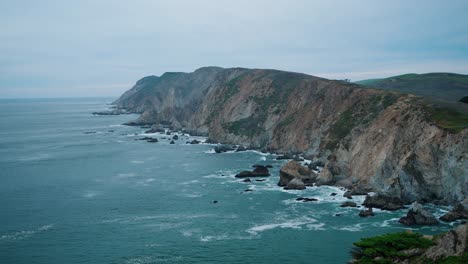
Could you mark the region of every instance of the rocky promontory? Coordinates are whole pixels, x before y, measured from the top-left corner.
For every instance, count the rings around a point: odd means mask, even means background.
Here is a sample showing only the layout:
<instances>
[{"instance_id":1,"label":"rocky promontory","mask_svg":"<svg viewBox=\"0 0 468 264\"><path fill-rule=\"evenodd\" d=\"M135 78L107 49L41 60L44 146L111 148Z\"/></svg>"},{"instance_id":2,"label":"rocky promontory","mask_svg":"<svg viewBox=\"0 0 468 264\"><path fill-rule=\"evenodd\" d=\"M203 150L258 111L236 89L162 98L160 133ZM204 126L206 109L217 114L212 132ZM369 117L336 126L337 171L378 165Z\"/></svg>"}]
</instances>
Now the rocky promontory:
<instances>
[{"instance_id":1,"label":"rocky promontory","mask_svg":"<svg viewBox=\"0 0 468 264\"><path fill-rule=\"evenodd\" d=\"M283 154L289 158L300 153L324 165L318 174L311 169L291 174L289 170L283 170L280 185L285 187L294 179L291 188L302 188L301 182L306 186L311 179L317 184L336 185L345 187L356 193L374 191L383 193L407 203L415 201L454 204L465 199L468 192L468 131L465 116L428 105L419 97L408 94L373 89L346 82L325 79L304 74L273 70L234 68L205 67L190 73L169 72L159 76L148 76L138 81L133 88L124 93L115 103L116 107L132 113L141 113L139 119L128 124L133 125L147 125L162 124L176 130L184 128L189 134L206 136L216 142Z\"/></svg>"}]
</instances>

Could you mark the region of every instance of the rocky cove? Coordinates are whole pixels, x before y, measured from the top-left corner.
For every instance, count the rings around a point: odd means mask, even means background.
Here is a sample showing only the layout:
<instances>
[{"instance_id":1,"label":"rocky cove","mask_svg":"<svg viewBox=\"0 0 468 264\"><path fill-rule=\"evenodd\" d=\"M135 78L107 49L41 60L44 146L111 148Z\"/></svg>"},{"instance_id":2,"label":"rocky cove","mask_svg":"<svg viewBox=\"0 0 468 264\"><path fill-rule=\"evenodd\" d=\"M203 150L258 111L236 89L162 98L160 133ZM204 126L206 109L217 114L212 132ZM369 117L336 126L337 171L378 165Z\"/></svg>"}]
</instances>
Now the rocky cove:
<instances>
[{"instance_id":1,"label":"rocky cove","mask_svg":"<svg viewBox=\"0 0 468 264\"><path fill-rule=\"evenodd\" d=\"M417 202L407 204L402 200L384 193L375 193L362 189L353 189L344 182L334 184L339 187L341 192L331 192L328 196L333 197L341 196L349 200L334 205L343 208L347 207L356 208L356 213L362 218L372 217L387 211L397 211L401 216L398 221L403 226L409 226L419 228L423 226L432 226L441 223L456 222L453 226L461 225L450 231L437 235L421 235L408 229L406 232L394 233L371 238L365 238L360 242L353 243L356 247L352 250L353 263L366 263L370 261L386 260L392 263L444 263L450 259L454 263L463 263L467 256L467 226L464 220L468 219L468 203L467 199L455 205L452 210L436 217L430 212L435 210L433 204L427 208ZM277 185L285 190L301 191L307 188L322 188L323 182L319 177L320 173L326 169L334 171L333 167L325 168L322 163L304 159L300 154L292 155L274 155L276 160L284 162L278 173L269 171L274 167L268 164L255 164L251 166L252 170L245 170L231 176L240 179L239 184L251 184L255 181L262 182L267 177L279 177ZM168 140L189 139L190 136L182 131L171 131L159 124L157 133L154 127L145 132L156 137L144 137L154 139L161 138L169 135ZM249 150L237 145L216 144L211 142L207 143L206 137L197 143L208 144L212 146L211 155L218 155L241 152ZM314 204L324 197L308 197L300 196L295 199L296 202ZM386 253L366 254L364 249L374 247ZM255 192L255 188L248 187L240 194ZM212 204L218 204L219 200L213 200ZM347 217L337 213L335 217ZM336 158L331 156L327 158L332 161ZM396 246L391 243L397 243L401 246ZM190 140L184 144L192 144ZM219 175L223 178L229 175Z\"/></svg>"},{"instance_id":2,"label":"rocky cove","mask_svg":"<svg viewBox=\"0 0 468 264\"><path fill-rule=\"evenodd\" d=\"M340 169L336 164L336 156L330 155L327 159L326 165L320 161L313 161L305 159L301 154L276 154L266 153L269 155L275 155L277 160L281 160L285 162L278 172L274 172L273 175L279 175L279 180L277 185L287 190L303 190L309 187L318 187L323 185L327 185L339 187L344 193L341 195L349 200L341 203L340 207L351 207L364 208L357 213L361 217L369 217L375 215L373 209L392 211L403 209L408 209L406 215L402 215L399 221L402 225L410 226L437 225L440 221L447 222L451 222L468 219L468 198L454 204L453 209L444 214L438 220L426 209L419 203L415 201L411 204L398 197L394 196L385 192L373 192L372 188L355 185L348 179L335 180L332 175L340 175ZM143 140L152 143L158 142L158 137L163 140L169 140L170 144L174 144L174 140L186 140L185 144L209 144L213 146L212 153L215 154L241 152L249 150L241 145L221 144L215 143L207 138L199 140L195 139L191 139L191 135L184 132L184 130L172 131L169 125L156 124L150 127L146 126L140 127L148 129L145 134L157 135L134 139L136 140ZM251 183L255 177L255 181L263 181L263 179L257 179L271 176L270 170L273 166L266 164L252 164L252 170L242 170L233 177L241 179L245 183ZM309 202L319 201L315 197L298 197L296 201ZM338 193L332 192L329 196L336 196ZM252 189L245 189L244 192L254 191ZM360 197L356 203L353 197Z\"/></svg>"},{"instance_id":3,"label":"rocky cove","mask_svg":"<svg viewBox=\"0 0 468 264\"><path fill-rule=\"evenodd\" d=\"M176 130L183 129L190 134L207 136L210 142L239 145L243 148L257 149L261 151L278 153L288 156L299 154L315 163L323 165L323 170L303 180L310 181L320 185L335 185L344 187L356 194L375 192L407 204L414 202L454 205L465 200L468 189L468 128L455 130L442 127L431 115L430 107L419 97L409 94L366 88L351 83L325 79L304 74L272 70L233 68L205 67L190 73L171 72L159 76L148 76L138 81L133 88L124 93L114 104L119 111L139 113L140 117L127 125L150 125L156 131L162 124Z\"/></svg>"},{"instance_id":4,"label":"rocky cove","mask_svg":"<svg viewBox=\"0 0 468 264\"><path fill-rule=\"evenodd\" d=\"M213 153L239 152L251 149L276 154L278 159L285 162L278 172L270 172L271 166L264 164L252 164L253 170L240 171L234 176L244 183L263 180L258 178L279 175L278 185L286 190L300 191L310 187L333 186L341 188L343 197L348 198L338 206L360 209L355 212L362 218L373 217L381 211L401 211L398 223L404 226L438 225L441 221L461 223L468 218L468 164L467 159L468 141L466 124L455 129L434 118L435 106L428 105L424 98L409 94L367 88L341 81L328 80L303 74L271 70L207 67L191 73L165 73L161 77L149 76L140 80L114 103L115 109L110 114L138 113L141 117L125 125L148 127L147 133L158 133L170 136L173 131L206 137L206 143L216 144ZM461 257L466 250L466 241L455 253L445 248L443 244L459 244L459 236L455 234L442 243L435 239L427 243L440 245L435 250L441 254L431 255L422 249L406 248L398 254L406 256L408 250L418 251L410 259L438 261L451 256ZM449 205L453 209L436 218L425 206ZM318 198L298 196L295 201L314 203ZM390 261L406 263L407 259L394 259ZM143 138L149 142L157 142L157 139ZM242 193L255 191L247 187ZM379 256L372 256L371 261L378 260ZM186 141L187 145L201 142ZM329 196L337 196L336 191Z\"/></svg>"}]
</instances>

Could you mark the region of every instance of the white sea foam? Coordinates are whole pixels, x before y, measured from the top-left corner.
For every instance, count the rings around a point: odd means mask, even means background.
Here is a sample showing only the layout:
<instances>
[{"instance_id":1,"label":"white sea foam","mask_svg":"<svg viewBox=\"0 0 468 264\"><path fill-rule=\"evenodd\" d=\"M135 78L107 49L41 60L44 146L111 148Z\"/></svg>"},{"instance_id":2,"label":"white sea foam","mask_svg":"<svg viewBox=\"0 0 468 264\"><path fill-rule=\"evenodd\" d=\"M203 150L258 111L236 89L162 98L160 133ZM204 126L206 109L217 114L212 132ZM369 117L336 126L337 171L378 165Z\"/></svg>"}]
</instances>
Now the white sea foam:
<instances>
[{"instance_id":1,"label":"white sea foam","mask_svg":"<svg viewBox=\"0 0 468 264\"><path fill-rule=\"evenodd\" d=\"M116 223L125 224L143 221L148 221L158 219L173 220L190 219L207 218L216 217L216 215L214 214L162 214L160 215L151 215L141 216L125 217L121 217L110 219L102 220L100 223L106 224L111 223Z\"/></svg>"},{"instance_id":2,"label":"white sea foam","mask_svg":"<svg viewBox=\"0 0 468 264\"><path fill-rule=\"evenodd\" d=\"M46 153L42 153L40 154L36 154L38 155L23 157L16 160L23 162L36 161L38 161L45 160L49 158L50 158L50 154Z\"/></svg>"},{"instance_id":3,"label":"white sea foam","mask_svg":"<svg viewBox=\"0 0 468 264\"><path fill-rule=\"evenodd\" d=\"M373 225L375 225L379 227L387 227L391 225L392 224L398 224L398 222L399 218L392 218L390 219L385 220L382 222L378 222Z\"/></svg>"},{"instance_id":4,"label":"white sea foam","mask_svg":"<svg viewBox=\"0 0 468 264\"><path fill-rule=\"evenodd\" d=\"M201 236L200 239L201 242L207 242L215 240L215 241L218 240L226 240L228 237L228 235L224 234L223 235L209 236Z\"/></svg>"},{"instance_id":5,"label":"white sea foam","mask_svg":"<svg viewBox=\"0 0 468 264\"><path fill-rule=\"evenodd\" d=\"M202 231L199 229L189 229L187 230L182 230L180 231L183 236L186 237L192 237L194 234L199 233Z\"/></svg>"},{"instance_id":6,"label":"white sea foam","mask_svg":"<svg viewBox=\"0 0 468 264\"><path fill-rule=\"evenodd\" d=\"M125 263L128 264L146 264L165 263L175 263L179 262L183 260L183 257L181 256L172 257L168 258L163 258L151 256L140 256L142 257L138 257L126 260Z\"/></svg>"},{"instance_id":7,"label":"white sea foam","mask_svg":"<svg viewBox=\"0 0 468 264\"><path fill-rule=\"evenodd\" d=\"M212 174L203 176L203 178L209 178L222 179L226 179L234 176L234 174L228 173L225 173L221 174ZM222 176L223 175L225 176Z\"/></svg>"},{"instance_id":8,"label":"white sea foam","mask_svg":"<svg viewBox=\"0 0 468 264\"><path fill-rule=\"evenodd\" d=\"M32 230L28 230L20 231L10 234L2 235L0 235L0 242L12 241L17 240L22 240L28 238L37 233L46 231L52 228L54 224L51 224L47 225L41 226L36 229Z\"/></svg>"},{"instance_id":9,"label":"white sea foam","mask_svg":"<svg viewBox=\"0 0 468 264\"><path fill-rule=\"evenodd\" d=\"M137 173L130 172L132 173L122 173L118 174L118 176L116 177L123 178L130 178L138 176L135 174Z\"/></svg>"},{"instance_id":10,"label":"white sea foam","mask_svg":"<svg viewBox=\"0 0 468 264\"><path fill-rule=\"evenodd\" d=\"M178 196L180 196L190 198L198 198L203 196L202 194L198 193L183 193Z\"/></svg>"},{"instance_id":11,"label":"white sea foam","mask_svg":"<svg viewBox=\"0 0 468 264\"><path fill-rule=\"evenodd\" d=\"M147 179L141 180L136 182L137 185L145 186L149 186L149 182L150 183L154 181L156 180L153 178L149 178Z\"/></svg>"},{"instance_id":12,"label":"white sea foam","mask_svg":"<svg viewBox=\"0 0 468 264\"><path fill-rule=\"evenodd\" d=\"M247 236L233 235L224 234L220 235L214 235L200 236L200 237L199 241L204 242L216 241L223 240L239 240L252 239L255 237L251 236Z\"/></svg>"},{"instance_id":13,"label":"white sea foam","mask_svg":"<svg viewBox=\"0 0 468 264\"><path fill-rule=\"evenodd\" d=\"M82 195L82 197L90 199L102 194L102 192L100 191L90 190L85 191Z\"/></svg>"},{"instance_id":14,"label":"white sea foam","mask_svg":"<svg viewBox=\"0 0 468 264\"><path fill-rule=\"evenodd\" d=\"M165 222L161 223L154 223L143 225L146 227L153 228L151 229L156 229L160 231L164 230L168 230L182 227L185 224L183 223L170 223Z\"/></svg>"},{"instance_id":15,"label":"white sea foam","mask_svg":"<svg viewBox=\"0 0 468 264\"><path fill-rule=\"evenodd\" d=\"M338 230L354 232L357 232L362 230L362 225L360 224L356 224L354 225L343 227L337 228Z\"/></svg>"},{"instance_id":16,"label":"white sea foam","mask_svg":"<svg viewBox=\"0 0 468 264\"><path fill-rule=\"evenodd\" d=\"M141 164L145 162L141 160L134 160L132 161L131 162L131 163L136 164Z\"/></svg>"},{"instance_id":17,"label":"white sea foam","mask_svg":"<svg viewBox=\"0 0 468 264\"><path fill-rule=\"evenodd\" d=\"M316 224L308 224L306 225L307 229L312 230L325 230L325 228L323 228L325 225L325 223L320 223Z\"/></svg>"},{"instance_id":18,"label":"white sea foam","mask_svg":"<svg viewBox=\"0 0 468 264\"><path fill-rule=\"evenodd\" d=\"M300 229L303 227L301 226L306 226L317 222L318 221L314 219L309 217L303 216L304 217L296 218L297 219L284 220L280 218L274 223L271 223L262 225L258 225L248 229L247 232L253 235L257 235L258 233L277 228L283 228ZM320 227L322 226L318 226L316 227Z\"/></svg>"},{"instance_id":19,"label":"white sea foam","mask_svg":"<svg viewBox=\"0 0 468 264\"><path fill-rule=\"evenodd\" d=\"M193 180L189 181L180 183L177 184L181 185L191 185L195 183L197 183L200 181L198 180Z\"/></svg>"},{"instance_id":20,"label":"white sea foam","mask_svg":"<svg viewBox=\"0 0 468 264\"><path fill-rule=\"evenodd\" d=\"M271 156L273 155L274 157L274 154L270 153L264 153L260 151L254 150L248 150L245 152L250 152L258 154L264 156Z\"/></svg>"},{"instance_id":21,"label":"white sea foam","mask_svg":"<svg viewBox=\"0 0 468 264\"><path fill-rule=\"evenodd\" d=\"M146 244L145 247L158 247L161 245L159 244Z\"/></svg>"}]
</instances>

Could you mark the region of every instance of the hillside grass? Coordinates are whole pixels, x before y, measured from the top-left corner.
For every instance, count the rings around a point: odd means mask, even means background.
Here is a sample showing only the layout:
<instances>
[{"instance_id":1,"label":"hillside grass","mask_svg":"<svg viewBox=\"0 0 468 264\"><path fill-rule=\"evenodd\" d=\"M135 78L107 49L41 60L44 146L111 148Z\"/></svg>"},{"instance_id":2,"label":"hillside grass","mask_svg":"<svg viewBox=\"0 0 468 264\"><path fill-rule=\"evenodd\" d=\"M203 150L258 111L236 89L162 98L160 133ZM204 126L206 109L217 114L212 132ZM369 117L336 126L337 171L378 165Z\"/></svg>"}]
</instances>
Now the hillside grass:
<instances>
[{"instance_id":1,"label":"hillside grass","mask_svg":"<svg viewBox=\"0 0 468 264\"><path fill-rule=\"evenodd\" d=\"M446 129L454 133L459 133L464 129L468 127L468 114L457 111L453 109L448 108L434 107L425 106L424 108L428 114L429 119L434 122L435 122L438 127Z\"/></svg>"},{"instance_id":2,"label":"hillside grass","mask_svg":"<svg viewBox=\"0 0 468 264\"><path fill-rule=\"evenodd\" d=\"M417 74L412 73L386 78L365 80L354 82L364 86L380 89L395 91L406 93L415 94L421 96L441 99L453 102L457 102L465 96L468 96L468 75L449 73L439 73Z\"/></svg>"}]
</instances>

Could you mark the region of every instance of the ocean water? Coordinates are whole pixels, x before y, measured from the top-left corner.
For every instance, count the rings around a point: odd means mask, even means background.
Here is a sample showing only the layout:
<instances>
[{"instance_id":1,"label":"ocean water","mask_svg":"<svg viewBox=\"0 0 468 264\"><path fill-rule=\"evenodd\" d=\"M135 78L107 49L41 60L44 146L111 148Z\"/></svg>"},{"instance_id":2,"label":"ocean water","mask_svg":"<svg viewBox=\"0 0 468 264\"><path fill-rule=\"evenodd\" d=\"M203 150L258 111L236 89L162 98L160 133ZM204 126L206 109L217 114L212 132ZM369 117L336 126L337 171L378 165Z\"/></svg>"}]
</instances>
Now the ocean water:
<instances>
[{"instance_id":1,"label":"ocean water","mask_svg":"<svg viewBox=\"0 0 468 264\"><path fill-rule=\"evenodd\" d=\"M92 116L91 112L106 109L113 98L89 98L85 99L40 99L0 100L0 263L126 263L130 264L163 263L346 263L350 258L349 252L353 243L361 238L405 229L396 221L406 212L376 212L376 217L362 218L358 217L359 208L340 208L340 203L348 199L342 197L343 191L333 187L315 187L302 191L286 191L276 185L279 178L278 171L284 161L276 161L274 156L251 151L236 153L214 154L212 144L188 145L184 143L193 137L182 136L173 146L159 134L160 143L138 141L145 129L120 125L137 117L135 115L107 116ZM233 177L236 173L256 164L273 164L272 176L263 181L244 182ZM451 228L446 223L435 227L414 228L425 233L435 233ZM294 200L299 196L316 198L320 201L305 203ZM446 208L431 207L432 212L439 216ZM361 202L364 197L355 197L355 201Z\"/></svg>"}]
</instances>

